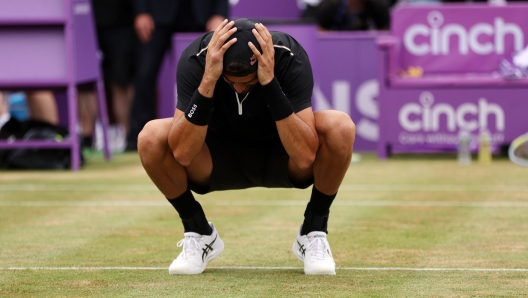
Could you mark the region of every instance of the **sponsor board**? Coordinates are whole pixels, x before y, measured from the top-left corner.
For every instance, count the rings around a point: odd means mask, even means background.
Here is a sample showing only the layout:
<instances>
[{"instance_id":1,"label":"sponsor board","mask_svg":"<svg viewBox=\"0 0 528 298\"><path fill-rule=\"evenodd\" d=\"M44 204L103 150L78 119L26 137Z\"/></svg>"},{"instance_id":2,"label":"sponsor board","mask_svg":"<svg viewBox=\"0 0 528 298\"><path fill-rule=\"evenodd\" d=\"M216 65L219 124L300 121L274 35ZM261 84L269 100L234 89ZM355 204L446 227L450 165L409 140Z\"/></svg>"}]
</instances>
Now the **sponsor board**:
<instances>
[{"instance_id":1,"label":"sponsor board","mask_svg":"<svg viewBox=\"0 0 528 298\"><path fill-rule=\"evenodd\" d=\"M401 67L405 69L409 66L421 66L426 73L465 72L489 72L498 68L499 62L502 58L510 56L526 47L528 43L528 19L524 16L528 15L528 5L493 6L485 4L474 4L470 5L419 6L400 6L392 12L392 33L402 41Z\"/></svg>"}]
</instances>

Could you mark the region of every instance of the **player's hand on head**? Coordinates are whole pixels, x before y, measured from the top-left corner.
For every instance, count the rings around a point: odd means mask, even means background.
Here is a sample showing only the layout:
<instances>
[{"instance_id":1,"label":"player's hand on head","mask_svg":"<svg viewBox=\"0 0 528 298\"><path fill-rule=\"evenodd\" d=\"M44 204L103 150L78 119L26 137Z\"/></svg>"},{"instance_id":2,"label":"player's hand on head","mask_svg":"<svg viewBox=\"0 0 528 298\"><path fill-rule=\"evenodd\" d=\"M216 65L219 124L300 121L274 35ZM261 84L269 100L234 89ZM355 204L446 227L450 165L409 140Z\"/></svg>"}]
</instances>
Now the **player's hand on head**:
<instances>
[{"instance_id":1,"label":"player's hand on head","mask_svg":"<svg viewBox=\"0 0 528 298\"><path fill-rule=\"evenodd\" d=\"M252 31L254 35L259 43L262 50L262 53L259 52L255 45L249 42L249 46L256 57L258 61L258 68L257 72L260 84L265 85L272 81L274 77L274 68L275 64L274 59L275 56L273 44L272 37L270 33L266 27L260 23L257 23Z\"/></svg>"},{"instance_id":2,"label":"player's hand on head","mask_svg":"<svg viewBox=\"0 0 528 298\"><path fill-rule=\"evenodd\" d=\"M234 22L232 21L230 22L226 19L216 28L210 41L208 45L205 68L204 77L215 81L219 79L222 74L223 70L223 58L226 51L230 46L236 42L236 38L232 39L226 43L226 41L231 35L235 33L237 29L233 28Z\"/></svg>"}]
</instances>

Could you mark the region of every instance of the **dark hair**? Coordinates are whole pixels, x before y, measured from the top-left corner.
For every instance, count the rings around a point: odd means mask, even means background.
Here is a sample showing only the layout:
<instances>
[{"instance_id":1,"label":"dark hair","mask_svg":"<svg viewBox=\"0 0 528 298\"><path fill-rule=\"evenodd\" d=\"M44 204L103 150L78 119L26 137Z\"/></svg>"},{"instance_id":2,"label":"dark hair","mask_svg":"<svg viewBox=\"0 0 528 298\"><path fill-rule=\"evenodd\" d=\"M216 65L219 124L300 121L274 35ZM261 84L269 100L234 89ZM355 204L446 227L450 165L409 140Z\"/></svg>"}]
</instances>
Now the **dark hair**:
<instances>
[{"instance_id":1,"label":"dark hair","mask_svg":"<svg viewBox=\"0 0 528 298\"><path fill-rule=\"evenodd\" d=\"M244 73L249 71L249 67L245 64L240 62L230 62L225 69L226 70L229 72L234 73Z\"/></svg>"}]
</instances>

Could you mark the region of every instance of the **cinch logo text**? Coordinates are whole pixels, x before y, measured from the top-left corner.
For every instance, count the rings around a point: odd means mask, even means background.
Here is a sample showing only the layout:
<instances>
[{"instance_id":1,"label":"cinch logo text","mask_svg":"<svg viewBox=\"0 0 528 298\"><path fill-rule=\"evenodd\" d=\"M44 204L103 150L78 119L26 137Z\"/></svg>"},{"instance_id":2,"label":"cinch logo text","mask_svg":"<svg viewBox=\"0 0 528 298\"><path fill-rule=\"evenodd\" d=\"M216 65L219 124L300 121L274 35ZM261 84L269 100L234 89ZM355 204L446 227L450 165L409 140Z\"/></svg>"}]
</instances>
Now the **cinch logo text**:
<instances>
[{"instance_id":1,"label":"cinch logo text","mask_svg":"<svg viewBox=\"0 0 528 298\"><path fill-rule=\"evenodd\" d=\"M398 117L401 127L410 132L423 131L427 132L429 131L434 132L440 130L440 119L444 117L448 132L454 132L457 128L469 131L473 131L479 129L488 129L488 116L493 115L495 119L495 129L500 132L505 130L505 117L504 110L497 104L487 102L483 97L479 99L478 104L466 102L461 104L456 108L446 103L442 103L434 104L434 98L431 92L425 91L420 94L419 100L420 104L416 103L406 103L399 111Z\"/></svg>"},{"instance_id":2,"label":"cinch logo text","mask_svg":"<svg viewBox=\"0 0 528 298\"><path fill-rule=\"evenodd\" d=\"M521 51L524 47L524 34L521 28L517 24L511 23L506 23L503 18L496 17L493 24L485 23L478 23L467 29L463 26L459 24L453 23L443 25L444 19L442 14L438 11L432 11L427 15L427 20L430 26L422 24L416 24L411 26L405 31L403 40L405 48L411 53L417 56L430 55L448 55L450 52L450 43L452 36L456 36L458 44L458 54L467 55L470 50L478 55L499 54L504 54L505 50L505 39L507 35L512 35L514 43L514 51ZM421 35L420 41L415 40Z\"/></svg>"}]
</instances>

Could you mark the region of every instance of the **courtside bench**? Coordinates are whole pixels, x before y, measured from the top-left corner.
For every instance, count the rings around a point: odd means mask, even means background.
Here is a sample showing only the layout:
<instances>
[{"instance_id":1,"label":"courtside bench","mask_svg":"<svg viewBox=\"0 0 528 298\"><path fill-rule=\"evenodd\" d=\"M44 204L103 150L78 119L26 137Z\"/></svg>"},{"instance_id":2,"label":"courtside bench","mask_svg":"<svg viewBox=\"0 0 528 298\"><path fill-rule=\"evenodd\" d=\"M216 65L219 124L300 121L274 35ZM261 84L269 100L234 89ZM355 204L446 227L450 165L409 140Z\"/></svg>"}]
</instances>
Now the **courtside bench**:
<instances>
[{"instance_id":1,"label":"courtside bench","mask_svg":"<svg viewBox=\"0 0 528 298\"><path fill-rule=\"evenodd\" d=\"M57 99L60 122L68 127L69 137L61 141L47 140L0 140L0 150L24 148L71 149L71 170L79 170L81 162L80 157L80 142L77 136L78 117L77 92L79 86L85 85L97 92L99 108L99 117L103 130L105 159L110 160L111 154L108 145L108 120L102 75L99 63L92 6L90 0L0 0L0 90L52 90L66 95L66 100Z\"/></svg>"}]
</instances>

